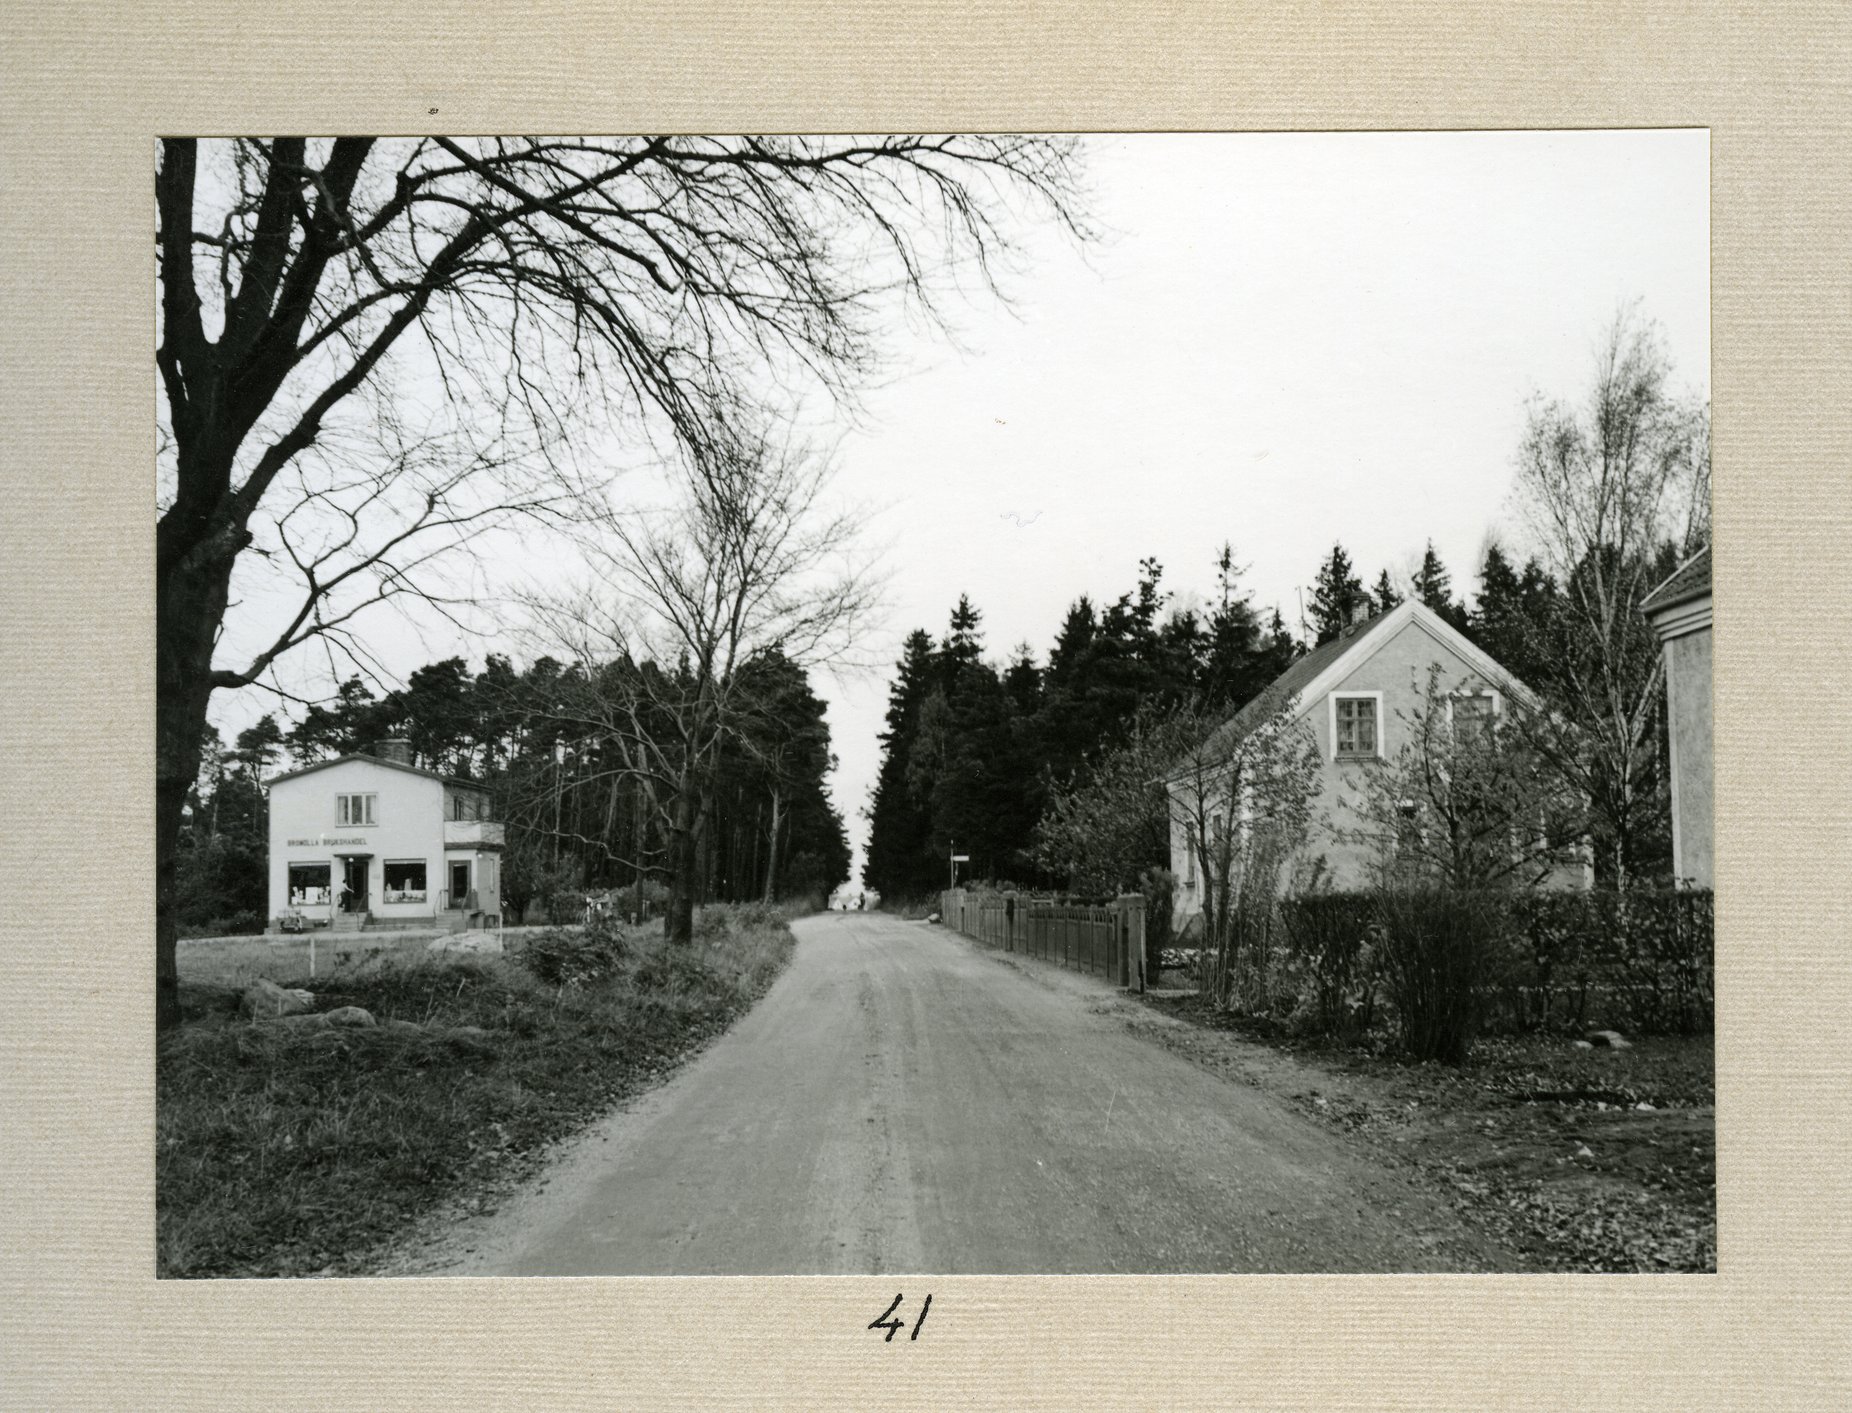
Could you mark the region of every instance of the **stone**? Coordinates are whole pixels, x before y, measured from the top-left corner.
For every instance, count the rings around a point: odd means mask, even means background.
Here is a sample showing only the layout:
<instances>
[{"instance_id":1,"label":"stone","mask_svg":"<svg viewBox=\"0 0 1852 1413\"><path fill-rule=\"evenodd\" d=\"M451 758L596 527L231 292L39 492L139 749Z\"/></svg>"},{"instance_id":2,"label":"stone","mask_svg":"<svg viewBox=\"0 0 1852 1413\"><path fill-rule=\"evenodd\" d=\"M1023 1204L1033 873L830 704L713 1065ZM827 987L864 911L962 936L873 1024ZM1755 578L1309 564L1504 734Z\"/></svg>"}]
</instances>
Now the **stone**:
<instances>
[{"instance_id":1,"label":"stone","mask_svg":"<svg viewBox=\"0 0 1852 1413\"><path fill-rule=\"evenodd\" d=\"M1630 1043L1619 1032L1611 1030L1601 1030L1588 1033L1587 1039L1594 1046L1600 1048L1623 1049L1630 1048Z\"/></svg>"},{"instance_id":2,"label":"stone","mask_svg":"<svg viewBox=\"0 0 1852 1413\"><path fill-rule=\"evenodd\" d=\"M324 1013L326 1025L340 1027L370 1027L376 1024L375 1018L369 1011L357 1006L343 1006Z\"/></svg>"},{"instance_id":3,"label":"stone","mask_svg":"<svg viewBox=\"0 0 1852 1413\"><path fill-rule=\"evenodd\" d=\"M441 953L472 955L502 955L505 949L501 940L493 935L479 933L437 938L427 943L427 951Z\"/></svg>"},{"instance_id":4,"label":"stone","mask_svg":"<svg viewBox=\"0 0 1852 1413\"><path fill-rule=\"evenodd\" d=\"M406 1035L421 1035L425 1033L425 1028L417 1023L400 1018L390 1018L378 1022L379 1028L390 1033Z\"/></svg>"},{"instance_id":5,"label":"stone","mask_svg":"<svg viewBox=\"0 0 1852 1413\"><path fill-rule=\"evenodd\" d=\"M1593 1042L1583 1039L1578 1039L1572 1043L1575 1048L1586 1050L1592 1050L1594 1047Z\"/></svg>"},{"instance_id":6,"label":"stone","mask_svg":"<svg viewBox=\"0 0 1852 1413\"><path fill-rule=\"evenodd\" d=\"M284 988L269 980L260 978L247 987L241 998L240 1005L243 1013L254 1019L267 1019L294 1015L310 1011L314 1003L314 994L306 990Z\"/></svg>"}]
</instances>

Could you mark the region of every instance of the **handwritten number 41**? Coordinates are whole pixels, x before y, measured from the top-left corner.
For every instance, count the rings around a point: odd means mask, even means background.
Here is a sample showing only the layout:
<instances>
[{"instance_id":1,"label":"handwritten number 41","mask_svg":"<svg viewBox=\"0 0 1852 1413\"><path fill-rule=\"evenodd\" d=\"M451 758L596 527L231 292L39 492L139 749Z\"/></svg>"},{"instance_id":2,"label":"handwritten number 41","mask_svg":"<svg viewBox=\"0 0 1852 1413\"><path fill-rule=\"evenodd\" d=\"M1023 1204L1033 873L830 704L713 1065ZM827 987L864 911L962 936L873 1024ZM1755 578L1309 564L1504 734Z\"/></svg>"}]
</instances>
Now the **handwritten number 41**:
<instances>
[{"instance_id":1,"label":"handwritten number 41","mask_svg":"<svg viewBox=\"0 0 1852 1413\"><path fill-rule=\"evenodd\" d=\"M897 1294L893 1301L880 1317L869 1324L868 1329L886 1329L885 1342L891 1342L895 1334L903 1328L904 1321L892 1317L903 1301L903 1294ZM927 1294L909 1336L909 1340L916 1340L930 1307L932 1296Z\"/></svg>"}]
</instances>

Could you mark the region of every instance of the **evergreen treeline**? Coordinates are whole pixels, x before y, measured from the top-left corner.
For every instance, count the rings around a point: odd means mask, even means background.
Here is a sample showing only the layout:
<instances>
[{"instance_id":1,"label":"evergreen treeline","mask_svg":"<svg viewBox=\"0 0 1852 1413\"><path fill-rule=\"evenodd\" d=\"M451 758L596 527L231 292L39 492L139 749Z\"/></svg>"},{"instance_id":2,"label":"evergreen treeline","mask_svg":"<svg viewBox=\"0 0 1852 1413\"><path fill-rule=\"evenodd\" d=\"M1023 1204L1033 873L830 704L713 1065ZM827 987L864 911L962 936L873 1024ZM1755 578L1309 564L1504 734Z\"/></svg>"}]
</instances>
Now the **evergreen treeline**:
<instances>
[{"instance_id":1,"label":"evergreen treeline","mask_svg":"<svg viewBox=\"0 0 1852 1413\"><path fill-rule=\"evenodd\" d=\"M1227 546L1217 559L1215 592L1202 608L1172 608L1156 560L1142 560L1136 587L1101 610L1084 596L1072 604L1042 667L1024 643L1001 666L986 659L979 609L961 597L942 640L918 629L907 638L890 690L879 775L873 792L864 883L890 897L918 897L946 886L952 849L971 855L960 876L1060 888L1070 880L1048 876L1030 858L1034 832L1052 790L1071 786L1093 757L1123 741L1137 707L1190 704L1207 713L1233 712L1255 696L1305 650L1336 638L1355 615L1384 613L1409 597L1416 597L1525 681L1548 694L1574 653L1560 587L1536 559L1515 567L1495 543L1484 553L1472 608L1455 594L1450 573L1430 542L1412 579L1398 585L1385 568L1368 589L1341 543L1320 564L1304 607L1303 641L1288 628L1277 608L1262 616L1240 585L1242 570ZM1669 838L1646 840L1636 866L1651 870L1669 866ZM1678 558L1669 544L1658 555L1667 574ZM1145 863L1168 867L1161 854Z\"/></svg>"},{"instance_id":2,"label":"evergreen treeline","mask_svg":"<svg viewBox=\"0 0 1852 1413\"><path fill-rule=\"evenodd\" d=\"M1114 738L1143 702L1174 705L1193 700L1234 707L1256 694L1302 651L1277 610L1262 618L1241 586L1231 548L1219 558L1217 598L1204 608L1171 609L1156 560L1141 561L1136 587L1101 608L1084 595L1070 607L1043 668L1022 644L1000 668L985 659L980 610L961 597L944 638L936 643L923 629L909 635L889 695L880 772L872 799L864 883L889 896L918 896L945 885L952 846L969 856L968 876L1047 884L1026 855L1050 790L1072 781L1103 742Z\"/></svg>"},{"instance_id":3,"label":"evergreen treeline","mask_svg":"<svg viewBox=\"0 0 1852 1413\"><path fill-rule=\"evenodd\" d=\"M580 726L584 699L603 685L583 667L543 657L524 670L493 654L477 674L459 657L414 670L403 689L377 697L358 676L345 681L330 703L311 706L288 731L267 715L228 751L213 731L183 826L180 896L183 926L191 931L255 930L265 923L267 819L263 780L287 759L297 766L375 748L384 737L404 737L420 767L486 784L507 830L501 893L511 919L568 891L626 886L661 877L667 862L663 828L635 765L635 744ZM801 668L773 653L750 661L740 675L749 706L707 770L707 806L696 843L696 894L707 901L828 893L849 876L851 855L843 823L825 790L832 759L824 706ZM596 674L672 676L656 665L621 662L598 667Z\"/></svg>"}]
</instances>

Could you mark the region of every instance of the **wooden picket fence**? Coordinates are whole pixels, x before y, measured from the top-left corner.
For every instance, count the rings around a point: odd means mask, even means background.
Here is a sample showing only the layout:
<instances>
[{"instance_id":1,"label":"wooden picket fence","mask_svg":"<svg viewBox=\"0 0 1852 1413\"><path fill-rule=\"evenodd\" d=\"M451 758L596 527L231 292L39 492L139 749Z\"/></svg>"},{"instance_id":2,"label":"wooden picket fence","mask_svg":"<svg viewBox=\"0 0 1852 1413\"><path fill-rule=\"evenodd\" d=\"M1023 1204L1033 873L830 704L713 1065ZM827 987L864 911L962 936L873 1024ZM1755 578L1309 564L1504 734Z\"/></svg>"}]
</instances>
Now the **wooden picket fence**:
<instances>
[{"instance_id":1,"label":"wooden picket fence","mask_svg":"<svg viewBox=\"0 0 1852 1413\"><path fill-rule=\"evenodd\" d=\"M1144 990L1144 898L1138 894L1124 895L1105 905L1072 904L1021 893L976 893L961 888L941 893L943 924L989 947L1035 957L1106 979L1119 985Z\"/></svg>"}]
</instances>

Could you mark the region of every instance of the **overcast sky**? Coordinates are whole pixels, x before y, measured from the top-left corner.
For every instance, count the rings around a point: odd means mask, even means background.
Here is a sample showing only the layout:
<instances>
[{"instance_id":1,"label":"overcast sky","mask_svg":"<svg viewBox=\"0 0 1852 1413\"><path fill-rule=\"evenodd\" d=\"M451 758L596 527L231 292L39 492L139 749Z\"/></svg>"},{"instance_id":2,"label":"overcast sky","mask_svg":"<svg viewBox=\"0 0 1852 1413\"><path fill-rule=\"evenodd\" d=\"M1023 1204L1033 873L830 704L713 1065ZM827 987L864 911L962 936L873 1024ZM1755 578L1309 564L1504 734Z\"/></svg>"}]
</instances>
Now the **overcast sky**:
<instances>
[{"instance_id":1,"label":"overcast sky","mask_svg":"<svg viewBox=\"0 0 1852 1413\"><path fill-rule=\"evenodd\" d=\"M1489 532L1519 539L1508 501L1527 395L1577 396L1586 387L1598 330L1630 300L1661 325L1681 387L1709 392L1708 134L1678 132L1117 136L1092 141L1089 166L1105 240L1082 255L1051 233L1030 239L1027 266L1010 284L1014 309L978 304L959 313L959 347L902 334L896 377L866 399L866 417L841 445L840 493L872 508L870 541L886 546L890 607L883 631L861 651L890 664L913 627L939 634L961 592L979 607L993 658L1026 640L1042 661L1068 605L1083 592L1106 601L1133 587L1140 558L1155 555L1180 599L1210 592L1218 546L1231 539L1256 603L1298 619L1298 596L1335 540L1343 543L1367 583L1383 568L1404 579L1430 537L1464 592ZM886 675L820 682L840 763L832 787L860 859L887 687ZM228 736L276 703L252 692L217 699L214 716ZM427 640L407 668L461 651L479 664L484 644Z\"/></svg>"}]
</instances>

